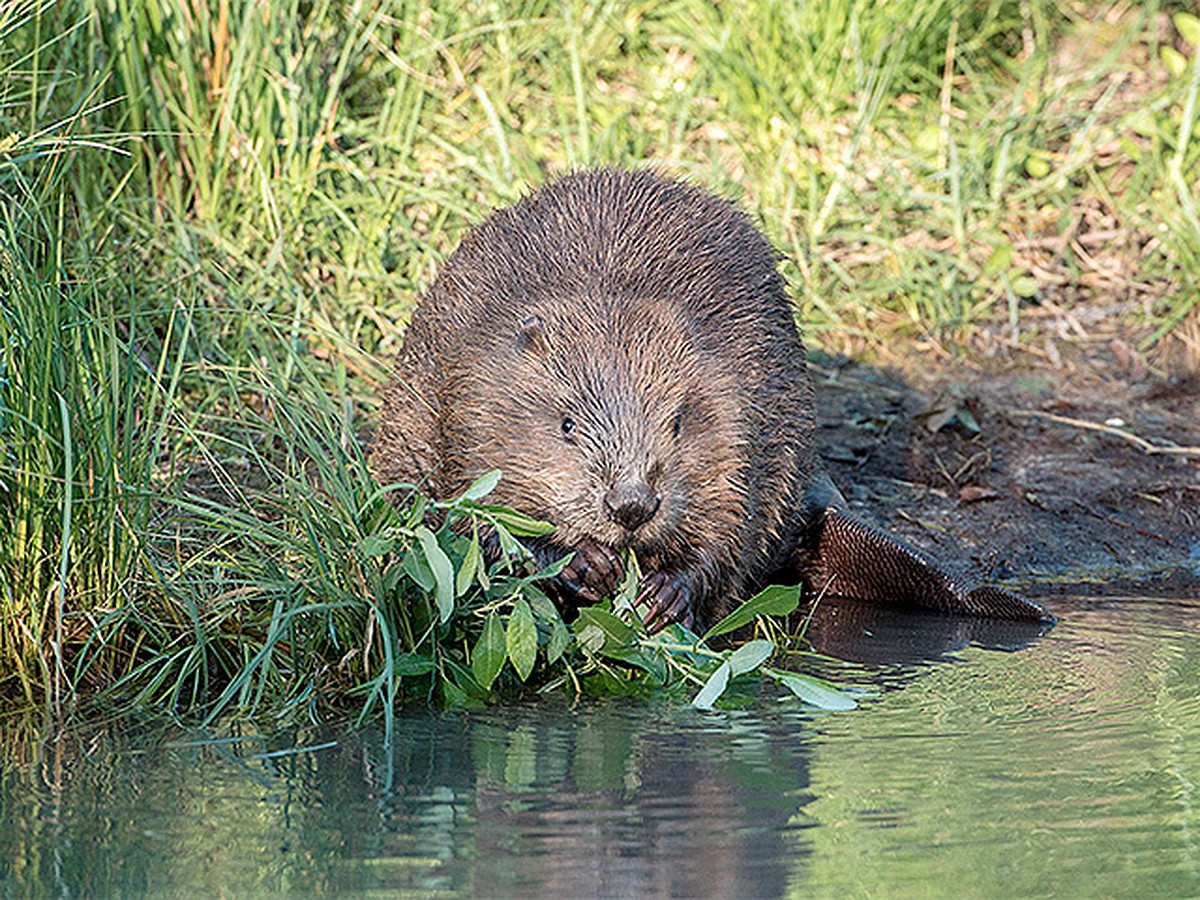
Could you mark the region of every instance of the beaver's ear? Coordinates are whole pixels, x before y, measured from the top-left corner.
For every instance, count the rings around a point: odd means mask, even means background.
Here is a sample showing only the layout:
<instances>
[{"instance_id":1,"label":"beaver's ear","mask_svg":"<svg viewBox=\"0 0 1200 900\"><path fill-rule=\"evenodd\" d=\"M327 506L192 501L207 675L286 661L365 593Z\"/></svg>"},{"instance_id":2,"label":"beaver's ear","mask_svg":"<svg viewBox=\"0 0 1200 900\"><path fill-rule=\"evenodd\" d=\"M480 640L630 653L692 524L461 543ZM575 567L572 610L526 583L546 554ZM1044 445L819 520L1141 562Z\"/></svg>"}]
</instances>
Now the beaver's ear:
<instances>
[{"instance_id":1,"label":"beaver's ear","mask_svg":"<svg viewBox=\"0 0 1200 900\"><path fill-rule=\"evenodd\" d=\"M518 324L516 335L516 343L518 351L539 354L544 353L547 347L547 332L544 319L540 315L532 314L522 319Z\"/></svg>"},{"instance_id":2,"label":"beaver's ear","mask_svg":"<svg viewBox=\"0 0 1200 900\"><path fill-rule=\"evenodd\" d=\"M831 594L891 605L926 608L944 612L1003 619L1053 623L1056 619L1040 605L1002 589L986 586L968 589L926 557L889 535L853 518L839 507L826 508L814 527L815 533L802 574L807 586L816 593L826 590Z\"/></svg>"}]
</instances>

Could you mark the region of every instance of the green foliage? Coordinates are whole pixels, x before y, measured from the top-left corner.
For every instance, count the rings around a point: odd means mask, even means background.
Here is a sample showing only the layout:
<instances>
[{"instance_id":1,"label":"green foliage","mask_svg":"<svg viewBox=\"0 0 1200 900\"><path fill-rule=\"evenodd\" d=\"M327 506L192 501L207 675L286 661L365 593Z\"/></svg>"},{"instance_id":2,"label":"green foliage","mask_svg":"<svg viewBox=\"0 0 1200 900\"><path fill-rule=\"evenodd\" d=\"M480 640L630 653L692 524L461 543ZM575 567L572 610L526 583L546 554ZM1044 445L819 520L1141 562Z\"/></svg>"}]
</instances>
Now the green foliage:
<instances>
[{"instance_id":1,"label":"green foliage","mask_svg":"<svg viewBox=\"0 0 1200 900\"><path fill-rule=\"evenodd\" d=\"M1147 287L1188 257L1195 189L1187 152L1171 155L1185 127L1194 55L1164 44L1148 63L1177 74L1160 91L1138 86L1149 102L1127 105L1116 88L1157 44L1157 5L1124 9L1118 26L1100 13L1081 16L1044 2L760 3L725 5L689 0L663 4L442 3L419 9L395 0L356 4L332 0L287 3L63 0L28 10L26 27L11 29L16 45L57 34L44 51L23 58L48 68L62 95L72 72L99 72L100 81L60 119L90 141L132 134L133 167L110 159L89 170L87 213L145 238L141 249L155 272L182 267L203 273L215 304L243 313L203 323L207 353L235 355L260 313L320 324L368 351L390 352L413 297L466 223L556 171L587 164L659 162L749 201L794 264L791 273L819 327L857 328L881 343L890 331L950 333L1000 315L1016 328L1022 308L1051 295L1090 262L1068 253L1048 262L1021 246L1030 229L1078 230L1081 209L1115 203L1125 225L1172 235L1171 254L1150 256L1138 278ZM1132 183L1107 148L1120 140L1140 170ZM106 200L128 179L137 187L118 208ZM1180 12L1173 20L1185 44L1195 17ZM1073 53L1079 71L1057 71ZM1162 142L1147 148L1138 128ZM29 120L45 109L30 103Z\"/></svg>"},{"instance_id":2,"label":"green foliage","mask_svg":"<svg viewBox=\"0 0 1200 900\"><path fill-rule=\"evenodd\" d=\"M1150 155L1159 182L1166 182L1155 194L1162 206L1157 214L1163 216L1165 236L1174 250L1178 260L1183 289L1163 299L1160 305L1159 327L1144 342L1150 345L1167 335L1190 315L1194 322L1200 323L1200 192L1196 174L1200 167L1200 17L1180 10L1172 18L1180 38L1189 46L1190 56L1186 57L1172 46L1160 47L1160 54L1171 78L1170 103L1157 105L1134 116L1131 126L1135 134L1150 141L1157 152ZM1126 139L1132 155L1143 156L1140 146L1131 139ZM1193 366L1200 366L1200 349L1193 348ZM1192 340L1197 340L1200 329L1193 329Z\"/></svg>"},{"instance_id":3,"label":"green foliage","mask_svg":"<svg viewBox=\"0 0 1200 900\"><path fill-rule=\"evenodd\" d=\"M93 270L86 261L47 260L43 269L29 257L28 244L10 219L0 237L0 255L9 265L0 277L4 299L0 310L0 570L0 683L14 676L28 698L54 685L59 692L68 644L78 645L97 613L130 595L129 572L136 570L142 543L154 517L154 497L170 478L156 467L175 448L171 422L176 412L178 332L168 333L158 349L134 347L125 336L141 315L136 300L117 282ZM59 247L60 238L52 235L45 246Z\"/></svg>"},{"instance_id":4,"label":"green foliage","mask_svg":"<svg viewBox=\"0 0 1200 900\"><path fill-rule=\"evenodd\" d=\"M79 154L119 155L118 141L86 136L86 121L96 112L95 85L57 67L43 71L42 64L76 36L73 28L59 34L37 30L42 6L20 2L0 9L0 693L17 693L30 702L47 695L65 701L69 690L65 668L99 613L130 595L144 535L152 527L154 495L170 480L157 466L175 447L170 423L174 414L183 331L175 326L187 315L179 310L164 315L165 335L140 346L133 341L149 314L130 284L125 283L107 260L90 254L85 223L73 203L72 180L79 177ZM65 93L61 110L54 110L49 97Z\"/></svg>"},{"instance_id":5,"label":"green foliage","mask_svg":"<svg viewBox=\"0 0 1200 900\"><path fill-rule=\"evenodd\" d=\"M361 347L388 350L396 338L384 321L401 316L463 224L555 171L586 164L659 161L726 191L744 191L793 261L807 301L823 321L880 326L878 308L923 331L952 329L1001 311L1011 319L1044 287L1023 258L1013 259L1014 207L1088 190L1079 178L1098 172L1094 148L1114 126L1106 97L1094 104L1095 87L1125 64L1120 55L1153 27L1153 8L1131 19L1079 81L1048 88L1051 55L1068 22L1053 5L1002 0L968 6L946 2L715 5L687 0L666 5L573 3L554 9L533 1L485 6L447 3L419 11L397 2L146 4L136 0L64 0L34 17L39 31L65 34L54 48L81 71L106 72L89 127L136 136L133 169L104 164L94 173L99 195L132 174L147 209L122 208L131 228L153 237L152 253L172 253L212 275L218 296L236 286L253 310L328 323ZM252 321L217 322L210 339L228 351Z\"/></svg>"}]
</instances>

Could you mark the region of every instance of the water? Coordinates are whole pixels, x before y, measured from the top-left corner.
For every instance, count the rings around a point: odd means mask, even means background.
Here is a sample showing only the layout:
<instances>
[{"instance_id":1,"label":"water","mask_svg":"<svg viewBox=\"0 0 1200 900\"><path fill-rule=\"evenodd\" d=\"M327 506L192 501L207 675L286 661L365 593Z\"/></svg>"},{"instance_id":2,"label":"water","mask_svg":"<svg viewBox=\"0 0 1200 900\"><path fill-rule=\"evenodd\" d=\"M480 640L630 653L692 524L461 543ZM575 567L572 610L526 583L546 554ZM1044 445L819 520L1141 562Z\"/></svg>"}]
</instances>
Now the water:
<instances>
[{"instance_id":1,"label":"water","mask_svg":"<svg viewBox=\"0 0 1200 900\"><path fill-rule=\"evenodd\" d=\"M857 711L822 714L770 692L745 709L712 713L633 702L590 703L573 709L561 702L448 715L405 714L390 754L376 731L330 730L205 744L183 734L138 737L100 729L38 744L38 729L18 720L0 724L0 896L229 895L402 892L451 896L1200 896L1200 600L1111 599L1052 601L1065 620L1044 637L903 616L863 623L853 609L826 629L825 641L870 663L849 667L836 677L863 695Z\"/></svg>"}]
</instances>

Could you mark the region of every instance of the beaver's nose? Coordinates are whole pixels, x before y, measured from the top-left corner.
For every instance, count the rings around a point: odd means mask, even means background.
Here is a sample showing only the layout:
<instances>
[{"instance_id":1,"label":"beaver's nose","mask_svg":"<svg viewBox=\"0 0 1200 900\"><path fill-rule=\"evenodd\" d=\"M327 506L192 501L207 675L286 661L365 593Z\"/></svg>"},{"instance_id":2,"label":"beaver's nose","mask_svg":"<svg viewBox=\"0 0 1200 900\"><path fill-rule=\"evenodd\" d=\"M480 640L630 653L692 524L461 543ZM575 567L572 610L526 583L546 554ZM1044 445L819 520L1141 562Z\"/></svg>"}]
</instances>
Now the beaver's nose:
<instances>
[{"instance_id":1,"label":"beaver's nose","mask_svg":"<svg viewBox=\"0 0 1200 900\"><path fill-rule=\"evenodd\" d=\"M657 511L661 503L661 499L648 484L642 481L630 481L614 485L606 494L604 498L605 511L611 520L630 531L634 531L651 519Z\"/></svg>"}]
</instances>

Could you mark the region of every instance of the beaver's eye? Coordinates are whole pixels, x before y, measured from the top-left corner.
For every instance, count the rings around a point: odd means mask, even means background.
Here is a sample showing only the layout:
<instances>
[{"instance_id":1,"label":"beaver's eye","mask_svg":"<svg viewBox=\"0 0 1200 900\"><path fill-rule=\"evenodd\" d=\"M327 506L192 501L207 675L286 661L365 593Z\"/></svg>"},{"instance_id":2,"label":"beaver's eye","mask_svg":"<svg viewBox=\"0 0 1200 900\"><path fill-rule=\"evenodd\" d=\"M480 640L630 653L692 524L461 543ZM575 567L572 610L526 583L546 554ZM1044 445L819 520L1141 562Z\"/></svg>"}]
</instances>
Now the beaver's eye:
<instances>
[{"instance_id":1,"label":"beaver's eye","mask_svg":"<svg viewBox=\"0 0 1200 900\"><path fill-rule=\"evenodd\" d=\"M575 439L576 424L571 417L567 416L562 419L561 426L561 431L564 438L569 442L574 443Z\"/></svg>"},{"instance_id":2,"label":"beaver's eye","mask_svg":"<svg viewBox=\"0 0 1200 900\"><path fill-rule=\"evenodd\" d=\"M683 411L679 410L673 420L672 427L673 436L677 438L679 437L681 430Z\"/></svg>"}]
</instances>

